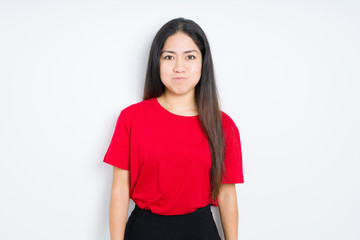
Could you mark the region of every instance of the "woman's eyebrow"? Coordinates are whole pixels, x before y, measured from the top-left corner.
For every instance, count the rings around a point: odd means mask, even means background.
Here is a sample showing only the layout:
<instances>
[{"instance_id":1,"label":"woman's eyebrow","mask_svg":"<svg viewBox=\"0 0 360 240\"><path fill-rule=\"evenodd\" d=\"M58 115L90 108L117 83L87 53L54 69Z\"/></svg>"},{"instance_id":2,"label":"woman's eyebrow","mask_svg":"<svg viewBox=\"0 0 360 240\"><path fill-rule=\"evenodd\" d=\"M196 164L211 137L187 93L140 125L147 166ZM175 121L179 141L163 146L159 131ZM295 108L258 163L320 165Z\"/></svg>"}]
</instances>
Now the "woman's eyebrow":
<instances>
[{"instance_id":1,"label":"woman's eyebrow","mask_svg":"<svg viewBox=\"0 0 360 240\"><path fill-rule=\"evenodd\" d=\"M164 50L160 52L162 53L161 54L166 52L169 53L175 54L177 52L168 50ZM199 54L198 51L194 50L188 50L183 52L185 54L192 52L195 52Z\"/></svg>"}]
</instances>

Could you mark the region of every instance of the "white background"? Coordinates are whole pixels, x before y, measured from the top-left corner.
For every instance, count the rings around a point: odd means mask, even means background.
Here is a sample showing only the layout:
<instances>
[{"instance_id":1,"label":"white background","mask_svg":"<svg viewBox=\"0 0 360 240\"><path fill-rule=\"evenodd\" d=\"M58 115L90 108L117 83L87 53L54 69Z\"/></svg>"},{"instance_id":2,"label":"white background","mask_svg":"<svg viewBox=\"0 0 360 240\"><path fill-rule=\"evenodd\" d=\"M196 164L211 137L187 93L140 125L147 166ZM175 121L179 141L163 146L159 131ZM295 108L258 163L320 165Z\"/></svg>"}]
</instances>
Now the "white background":
<instances>
[{"instance_id":1,"label":"white background","mask_svg":"<svg viewBox=\"0 0 360 240\"><path fill-rule=\"evenodd\" d=\"M92 240L109 239L108 220L112 167L102 162L112 135L118 115L123 108L141 100L148 53L153 36L163 24L177 16L195 20L204 30L209 38L223 110L231 116L239 128L243 152L245 183L237 185L239 213L239 239L250 240L320 240L355 240L360 239L360 195L359 190L360 146L359 75L360 57L360 2L354 0L322 1L318 0L294 1L153 1L15 1L0 1L0 149L0 239L73 240ZM211 207L218 227L222 231L218 208ZM135 205L131 202L129 213Z\"/></svg>"}]
</instances>

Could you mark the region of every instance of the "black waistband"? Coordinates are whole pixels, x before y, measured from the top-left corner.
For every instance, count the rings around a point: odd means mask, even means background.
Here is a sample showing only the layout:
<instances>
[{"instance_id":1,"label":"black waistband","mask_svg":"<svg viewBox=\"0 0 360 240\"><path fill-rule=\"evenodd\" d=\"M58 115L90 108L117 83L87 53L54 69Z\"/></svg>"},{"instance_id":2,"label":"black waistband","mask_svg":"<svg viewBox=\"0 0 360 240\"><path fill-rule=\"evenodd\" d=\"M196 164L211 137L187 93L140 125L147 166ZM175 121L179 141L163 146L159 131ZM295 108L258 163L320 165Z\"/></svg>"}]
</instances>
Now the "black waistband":
<instances>
[{"instance_id":1,"label":"black waistband","mask_svg":"<svg viewBox=\"0 0 360 240\"><path fill-rule=\"evenodd\" d=\"M134 207L133 213L137 218L141 220L145 220L154 222L167 223L174 223L191 222L203 220L208 217L212 216L212 214L210 204L206 205L205 207L199 208L193 212L187 214L179 215L161 215L153 213L149 210L145 209L141 209L138 205L135 204L135 209Z\"/></svg>"}]
</instances>

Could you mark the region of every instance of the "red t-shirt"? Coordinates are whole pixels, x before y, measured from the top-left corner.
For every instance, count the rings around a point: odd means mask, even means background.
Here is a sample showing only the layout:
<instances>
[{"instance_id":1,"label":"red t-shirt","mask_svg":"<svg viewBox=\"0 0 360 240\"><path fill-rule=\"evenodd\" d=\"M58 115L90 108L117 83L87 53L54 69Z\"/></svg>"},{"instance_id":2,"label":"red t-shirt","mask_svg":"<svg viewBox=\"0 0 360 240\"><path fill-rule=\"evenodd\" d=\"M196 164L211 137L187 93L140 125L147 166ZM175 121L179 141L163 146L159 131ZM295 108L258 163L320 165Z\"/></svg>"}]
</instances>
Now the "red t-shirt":
<instances>
[{"instance_id":1,"label":"red t-shirt","mask_svg":"<svg viewBox=\"0 0 360 240\"><path fill-rule=\"evenodd\" d=\"M113 136L103 161L116 167L130 171L130 197L140 208L149 210L154 213L164 215L172 215L187 214L207 205L218 206L218 201L212 202L210 196L210 179L209 175L212 163L210 150L207 139L201 128L198 116L183 116L172 113L161 106L155 97L131 105L123 109L118 118ZM225 157L224 161L228 176L222 175L222 183L243 183L242 157L239 132L233 120L222 111L222 118L225 140Z\"/></svg>"}]
</instances>

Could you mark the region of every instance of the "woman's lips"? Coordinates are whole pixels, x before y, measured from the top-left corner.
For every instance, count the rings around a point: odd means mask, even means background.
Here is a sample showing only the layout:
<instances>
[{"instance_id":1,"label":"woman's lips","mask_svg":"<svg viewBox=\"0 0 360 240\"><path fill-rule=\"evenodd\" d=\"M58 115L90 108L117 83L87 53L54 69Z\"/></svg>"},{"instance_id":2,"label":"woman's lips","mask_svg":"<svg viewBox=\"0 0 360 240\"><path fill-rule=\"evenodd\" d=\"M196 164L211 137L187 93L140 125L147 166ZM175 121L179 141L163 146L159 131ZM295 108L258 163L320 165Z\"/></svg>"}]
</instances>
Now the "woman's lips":
<instances>
[{"instance_id":1,"label":"woman's lips","mask_svg":"<svg viewBox=\"0 0 360 240\"><path fill-rule=\"evenodd\" d=\"M187 78L183 77L177 77L172 79L176 80L185 80Z\"/></svg>"}]
</instances>

